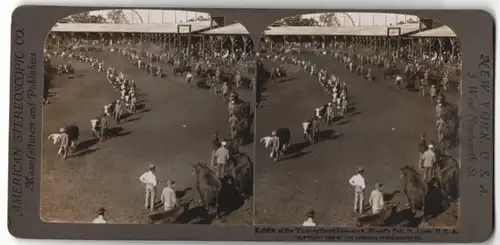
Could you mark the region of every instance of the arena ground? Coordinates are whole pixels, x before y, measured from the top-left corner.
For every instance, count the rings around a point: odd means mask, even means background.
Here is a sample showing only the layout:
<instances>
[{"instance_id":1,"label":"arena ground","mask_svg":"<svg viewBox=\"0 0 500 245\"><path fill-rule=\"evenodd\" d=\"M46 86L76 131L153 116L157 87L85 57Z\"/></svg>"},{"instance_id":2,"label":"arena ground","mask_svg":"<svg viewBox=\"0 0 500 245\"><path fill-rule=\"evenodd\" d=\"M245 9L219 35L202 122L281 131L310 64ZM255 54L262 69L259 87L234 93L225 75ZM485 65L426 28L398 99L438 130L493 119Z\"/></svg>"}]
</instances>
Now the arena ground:
<instances>
[{"instance_id":1,"label":"arena ground","mask_svg":"<svg viewBox=\"0 0 500 245\"><path fill-rule=\"evenodd\" d=\"M321 68L326 68L348 83L351 106L348 117L338 121L331 127L321 125L321 142L308 147L302 135L301 123L313 116L313 109L325 104L328 98L316 79L306 74L293 65L284 64L290 78L281 83L268 82L264 85L263 106L257 110L256 136L258 140L278 128L290 128L292 135L290 152L282 164L275 164L269 157L269 151L261 144L256 147L255 224L292 225L300 225L306 218L307 209L315 209L317 223L321 225L354 225L353 203L354 191L348 183L349 178L354 174L357 167L364 167L368 190L365 196L365 205L369 195L376 181L384 185L383 193L393 194L391 202L405 201L398 192L402 189L399 168L407 165L416 166L418 157L417 146L421 132L425 133L432 139L436 139L435 126L435 107L430 104L430 99L419 97L418 93L397 89L392 80L383 81L377 73L378 81L371 83L363 80L347 71L343 65L328 56L302 55ZM267 70L283 64L265 60L264 65ZM457 222L455 214L453 222L446 221L451 227ZM451 94L450 98L459 97Z\"/></svg>"},{"instance_id":2,"label":"arena ground","mask_svg":"<svg viewBox=\"0 0 500 245\"><path fill-rule=\"evenodd\" d=\"M99 142L92 137L89 120L99 115L102 111L103 106L119 98L118 94L105 79L105 73L99 73L86 64L71 60L76 70L76 78L70 80L66 76L56 77L52 82L50 104L43 107L43 136L45 140L50 133L57 132L59 128L74 123L80 127L80 150L64 161L57 156L57 146L46 140L43 145L41 204L41 216L44 221L55 222L89 222L96 217L95 211L100 207L106 208L108 223L144 223L148 212L143 211L144 201L144 188L138 179L141 174L146 171L149 163L154 163L157 167L157 177L159 181L157 200L168 179L176 180L176 188L180 191L195 187L195 180L192 174L192 165L199 161L207 163L210 159L212 134L216 131L220 131L220 136L226 136L228 119L227 106L220 96L214 96L208 91L189 87L184 81L184 77L173 77L171 66L163 65L168 77L163 80L154 78L132 65L131 61L117 53L88 53L103 59L106 66L111 65L136 81L139 92L139 112L124 120L123 124L118 126L110 121L110 130L117 135L103 142ZM241 208L214 223L243 225L252 223L252 199L250 198ZM252 91L238 91L246 101L253 100ZM199 200L194 190L189 190L183 198ZM253 156L253 148L250 144L242 150ZM198 220L199 223L212 223L212 220Z\"/></svg>"}]
</instances>

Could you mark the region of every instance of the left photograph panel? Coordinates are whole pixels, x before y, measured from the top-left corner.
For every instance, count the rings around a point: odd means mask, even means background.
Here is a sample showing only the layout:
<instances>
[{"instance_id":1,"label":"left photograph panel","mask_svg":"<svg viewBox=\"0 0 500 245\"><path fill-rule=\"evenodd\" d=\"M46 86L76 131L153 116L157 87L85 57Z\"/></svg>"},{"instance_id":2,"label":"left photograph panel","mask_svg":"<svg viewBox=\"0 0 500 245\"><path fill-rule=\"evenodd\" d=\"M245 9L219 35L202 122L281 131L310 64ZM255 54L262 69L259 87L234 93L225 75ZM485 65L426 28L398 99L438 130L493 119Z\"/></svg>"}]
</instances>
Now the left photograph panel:
<instances>
[{"instance_id":1,"label":"left photograph panel","mask_svg":"<svg viewBox=\"0 0 500 245\"><path fill-rule=\"evenodd\" d=\"M154 10L113 9L78 13L61 19L48 33L45 45L45 74L43 103L41 219L46 222L124 224L159 224L172 223L239 226L253 224L252 202L253 178L253 128L255 101L253 86L256 69L252 41L243 25L207 13L167 10Z\"/></svg>"}]
</instances>

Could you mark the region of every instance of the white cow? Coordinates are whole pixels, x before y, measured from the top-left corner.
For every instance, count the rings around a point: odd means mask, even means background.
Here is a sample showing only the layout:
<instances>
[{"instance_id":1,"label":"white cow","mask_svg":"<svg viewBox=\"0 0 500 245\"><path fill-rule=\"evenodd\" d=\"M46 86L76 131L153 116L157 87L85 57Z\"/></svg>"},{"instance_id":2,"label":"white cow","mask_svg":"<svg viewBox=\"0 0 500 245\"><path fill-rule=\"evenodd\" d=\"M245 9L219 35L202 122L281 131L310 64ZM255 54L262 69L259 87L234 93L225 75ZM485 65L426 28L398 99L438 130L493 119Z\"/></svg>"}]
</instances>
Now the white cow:
<instances>
[{"instance_id":1,"label":"white cow","mask_svg":"<svg viewBox=\"0 0 500 245\"><path fill-rule=\"evenodd\" d=\"M54 134L50 134L48 137L48 139L52 141L54 143L52 144L57 144L59 143L61 138L61 134L59 133L52 133Z\"/></svg>"},{"instance_id":2,"label":"white cow","mask_svg":"<svg viewBox=\"0 0 500 245\"><path fill-rule=\"evenodd\" d=\"M265 147L268 148L271 146L271 142L273 138L270 136L266 136L264 137L259 141L262 143L264 143Z\"/></svg>"}]
</instances>

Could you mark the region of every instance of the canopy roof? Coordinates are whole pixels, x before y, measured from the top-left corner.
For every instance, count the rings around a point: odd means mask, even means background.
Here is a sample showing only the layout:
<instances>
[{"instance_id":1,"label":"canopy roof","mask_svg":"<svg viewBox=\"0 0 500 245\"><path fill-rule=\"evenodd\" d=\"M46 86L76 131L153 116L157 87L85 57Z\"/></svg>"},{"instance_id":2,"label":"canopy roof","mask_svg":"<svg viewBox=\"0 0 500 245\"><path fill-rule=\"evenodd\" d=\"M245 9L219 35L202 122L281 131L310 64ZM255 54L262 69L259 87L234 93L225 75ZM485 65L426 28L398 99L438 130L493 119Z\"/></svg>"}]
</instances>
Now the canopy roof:
<instances>
[{"instance_id":1,"label":"canopy roof","mask_svg":"<svg viewBox=\"0 0 500 245\"><path fill-rule=\"evenodd\" d=\"M144 24L111 24L107 23L103 24L99 23L58 23L52 28L51 32L88 32L97 33L101 32L116 33L177 33L178 25L191 25L191 33L202 31L208 29L211 25L210 21L195 21L197 22L177 23L166 23Z\"/></svg>"},{"instance_id":2,"label":"canopy roof","mask_svg":"<svg viewBox=\"0 0 500 245\"><path fill-rule=\"evenodd\" d=\"M384 26L365 26L343 27L329 27L307 26L294 26L270 27L265 31L265 35L272 36L387 36L388 28L401 28L401 35L403 35L415 32L419 30L419 24L402 24L404 25ZM215 35L248 35L249 33L243 25L239 23L235 23L227 26L221 27L203 32L200 34ZM390 35L393 36L397 35L397 32L391 32Z\"/></svg>"},{"instance_id":3,"label":"canopy roof","mask_svg":"<svg viewBox=\"0 0 500 245\"><path fill-rule=\"evenodd\" d=\"M234 23L226 26L221 27L206 31L205 31L200 34L213 35L247 35L249 34L247 30L242 24L238 23Z\"/></svg>"},{"instance_id":4,"label":"canopy roof","mask_svg":"<svg viewBox=\"0 0 500 245\"><path fill-rule=\"evenodd\" d=\"M456 35L454 31L450 28L447 26L442 26L436 28L420 32L412 35L412 37L456 37Z\"/></svg>"},{"instance_id":5,"label":"canopy roof","mask_svg":"<svg viewBox=\"0 0 500 245\"><path fill-rule=\"evenodd\" d=\"M273 36L307 36L305 35L313 36L387 36L388 28L401 28L401 35L408 34L419 30L419 24L402 24L404 25L384 26L365 26L343 27L314 27L304 26L270 27L265 33L266 35ZM390 36L396 36L397 32L390 31Z\"/></svg>"}]
</instances>

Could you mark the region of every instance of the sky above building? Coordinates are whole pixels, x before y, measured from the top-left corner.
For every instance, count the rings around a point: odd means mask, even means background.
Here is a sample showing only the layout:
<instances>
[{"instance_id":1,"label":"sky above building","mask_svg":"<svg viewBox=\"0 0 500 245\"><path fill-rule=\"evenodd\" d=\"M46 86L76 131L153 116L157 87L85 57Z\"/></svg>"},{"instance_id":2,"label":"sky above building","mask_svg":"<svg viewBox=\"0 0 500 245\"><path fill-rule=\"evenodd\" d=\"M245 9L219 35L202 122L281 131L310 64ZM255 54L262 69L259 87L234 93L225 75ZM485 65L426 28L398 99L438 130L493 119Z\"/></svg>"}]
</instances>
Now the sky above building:
<instances>
[{"instance_id":1,"label":"sky above building","mask_svg":"<svg viewBox=\"0 0 500 245\"><path fill-rule=\"evenodd\" d=\"M210 17L208 13L185 11L163 10L149 10L143 9L129 10L130 9L123 11L130 23L141 23L140 19L142 18L143 23L162 23L185 22L190 19L196 18L200 16L207 18ZM356 26L376 26L393 25L401 21L405 21L410 19L414 20L418 20L417 16L387 13L359 13L361 12L346 13L336 12L336 15L342 26L352 26L353 24ZM320 13L312 14L303 15L302 17L318 19ZM103 10L99 11L93 11L92 14L98 14L106 17L107 10Z\"/></svg>"}]
</instances>

